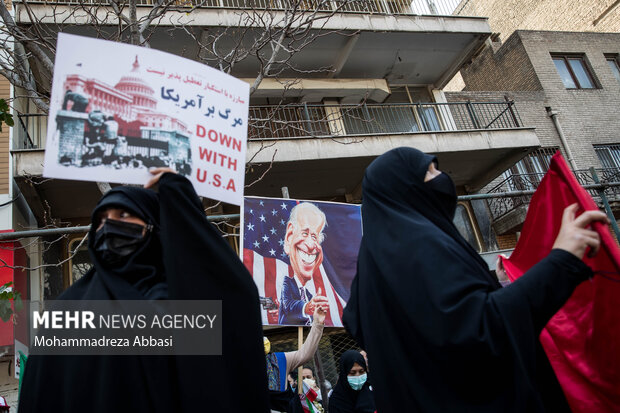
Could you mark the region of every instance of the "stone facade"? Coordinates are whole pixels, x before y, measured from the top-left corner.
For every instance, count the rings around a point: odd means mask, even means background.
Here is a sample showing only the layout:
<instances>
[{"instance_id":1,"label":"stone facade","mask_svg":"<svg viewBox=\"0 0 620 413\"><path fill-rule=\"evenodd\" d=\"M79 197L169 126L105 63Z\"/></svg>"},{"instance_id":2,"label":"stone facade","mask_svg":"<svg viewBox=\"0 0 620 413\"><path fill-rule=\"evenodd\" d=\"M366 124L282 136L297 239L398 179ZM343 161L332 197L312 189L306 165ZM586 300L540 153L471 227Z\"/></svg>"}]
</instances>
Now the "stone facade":
<instances>
[{"instance_id":1,"label":"stone facade","mask_svg":"<svg viewBox=\"0 0 620 413\"><path fill-rule=\"evenodd\" d=\"M495 47L499 43L493 43L493 47L486 47L475 59L461 70L461 75L465 83L464 90L534 91L542 90L542 86L539 81L534 67L519 36L515 34L499 47Z\"/></svg>"},{"instance_id":2,"label":"stone facade","mask_svg":"<svg viewBox=\"0 0 620 413\"><path fill-rule=\"evenodd\" d=\"M469 0L463 0L454 12L455 15L468 16L485 16L489 18L489 23L493 32L499 33L500 39L504 41L510 37L515 30L544 30L567 31L606 32L620 32L620 6L616 0Z\"/></svg>"},{"instance_id":3,"label":"stone facade","mask_svg":"<svg viewBox=\"0 0 620 413\"><path fill-rule=\"evenodd\" d=\"M503 235L497 236L497 242L500 250L507 249L511 249L515 247L517 243L517 238L516 234L505 234L507 235Z\"/></svg>"},{"instance_id":4,"label":"stone facade","mask_svg":"<svg viewBox=\"0 0 620 413\"><path fill-rule=\"evenodd\" d=\"M4 124L0 133L0 194L9 194L9 186L11 182L11 178L9 168L10 168L9 155L9 127ZM9 103L10 103L10 82L5 78L0 75L0 97ZM14 121L17 125L18 120L14 117Z\"/></svg>"},{"instance_id":5,"label":"stone facade","mask_svg":"<svg viewBox=\"0 0 620 413\"><path fill-rule=\"evenodd\" d=\"M558 133L548 115L547 108L557 112L558 118L579 169L602 167L592 145L601 144L620 144L620 118L616 109L620 106L620 83L614 76L605 57L611 55L620 56L620 34L610 33L547 32L541 31L516 31L496 53L490 48L486 48L477 60L461 71L466 86L464 91L445 93L448 101L514 99L524 126L534 126L543 146L561 146ZM597 87L593 89L566 89L550 56L554 53L575 54L583 56Z\"/></svg>"},{"instance_id":6,"label":"stone facade","mask_svg":"<svg viewBox=\"0 0 620 413\"><path fill-rule=\"evenodd\" d=\"M470 101L490 101L513 100L523 126L534 128L543 148L559 147L567 159L567 153L562 144L558 131L549 115L551 110L556 113L577 169L603 168L593 145L620 144L620 119L617 109L620 105L620 82L614 75L606 59L610 56L620 57L620 34L608 33L548 32L544 31L516 31L499 47L486 47L474 62L460 70L466 87L462 92L446 92L448 102ZM591 89L567 89L562 80L552 59L552 54L561 54L581 55L597 87ZM523 211L513 217L505 216L492 224L497 234L517 231L525 215ZM499 177L481 191L487 192L505 178ZM497 238L498 245L504 243Z\"/></svg>"}]
</instances>

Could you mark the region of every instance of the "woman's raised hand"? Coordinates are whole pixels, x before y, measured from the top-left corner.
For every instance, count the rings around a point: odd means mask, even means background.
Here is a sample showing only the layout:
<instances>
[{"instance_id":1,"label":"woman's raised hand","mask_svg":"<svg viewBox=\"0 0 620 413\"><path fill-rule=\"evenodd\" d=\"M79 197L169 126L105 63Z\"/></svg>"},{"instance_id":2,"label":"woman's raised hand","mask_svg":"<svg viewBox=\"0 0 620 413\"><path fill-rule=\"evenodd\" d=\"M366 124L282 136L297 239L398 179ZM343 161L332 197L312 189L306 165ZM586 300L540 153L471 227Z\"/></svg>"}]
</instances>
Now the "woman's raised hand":
<instances>
[{"instance_id":1,"label":"woman's raised hand","mask_svg":"<svg viewBox=\"0 0 620 413\"><path fill-rule=\"evenodd\" d=\"M596 255L600 247L600 238L598 233L589 227L593 222L599 221L609 225L609 220L604 212L592 210L587 211L576 217L579 206L575 203L565 208L563 214L561 228L553 246L554 249L562 249L571 253L582 260L588 247L591 248L588 256L592 257Z\"/></svg>"},{"instance_id":2,"label":"woman's raised hand","mask_svg":"<svg viewBox=\"0 0 620 413\"><path fill-rule=\"evenodd\" d=\"M162 175L167 172L176 174L177 172L174 170L170 168L166 167L161 167L157 168L153 168L148 171L153 175L154 175L144 186L144 188L150 188L157 184Z\"/></svg>"}]
</instances>

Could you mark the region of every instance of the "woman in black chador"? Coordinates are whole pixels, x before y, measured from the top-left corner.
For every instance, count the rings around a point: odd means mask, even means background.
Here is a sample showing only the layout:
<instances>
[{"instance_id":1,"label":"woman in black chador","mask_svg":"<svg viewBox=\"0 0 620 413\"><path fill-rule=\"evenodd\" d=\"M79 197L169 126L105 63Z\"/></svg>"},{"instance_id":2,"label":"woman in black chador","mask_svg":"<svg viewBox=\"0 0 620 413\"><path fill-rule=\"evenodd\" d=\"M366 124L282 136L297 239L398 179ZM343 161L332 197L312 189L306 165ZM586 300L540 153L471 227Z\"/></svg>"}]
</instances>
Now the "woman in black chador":
<instances>
[{"instance_id":1,"label":"woman in black chador","mask_svg":"<svg viewBox=\"0 0 620 413\"><path fill-rule=\"evenodd\" d=\"M329 413L374 413L376 409L373 396L367 376L367 366L363 356L360 352L353 350L348 350L340 357L340 368L338 381L329 399Z\"/></svg>"},{"instance_id":2,"label":"woman in black chador","mask_svg":"<svg viewBox=\"0 0 620 413\"><path fill-rule=\"evenodd\" d=\"M455 188L449 176L436 169L436 158L411 148L396 148L377 158L367 169L363 183L363 237L358 260L358 271L344 315L344 325L366 351L372 368L370 372L377 409L381 413L404 412L560 412L569 410L565 398L539 342L538 337L545 324L570 296L577 285L593 274L581 259L589 246L595 254L599 246L598 234L587 228L593 220L607 221L601 211L588 211L575 219L576 205L567 208L554 248L548 256L515 282L503 288L491 274L486 263L464 239L452 223L457 203Z\"/></svg>"},{"instance_id":3,"label":"woman in black chador","mask_svg":"<svg viewBox=\"0 0 620 413\"><path fill-rule=\"evenodd\" d=\"M93 269L60 296L60 300L222 300L223 323L222 356L31 356L28 360L24 375L19 408L20 413L41 412L84 413L103 412L268 412L266 368L262 342L262 332L257 289L251 277L235 253L206 218L201 203L189 181L165 168L151 171L154 177L146 187L159 183L159 193L147 189L131 187L117 187L105 194L94 210L88 243Z\"/></svg>"}]
</instances>

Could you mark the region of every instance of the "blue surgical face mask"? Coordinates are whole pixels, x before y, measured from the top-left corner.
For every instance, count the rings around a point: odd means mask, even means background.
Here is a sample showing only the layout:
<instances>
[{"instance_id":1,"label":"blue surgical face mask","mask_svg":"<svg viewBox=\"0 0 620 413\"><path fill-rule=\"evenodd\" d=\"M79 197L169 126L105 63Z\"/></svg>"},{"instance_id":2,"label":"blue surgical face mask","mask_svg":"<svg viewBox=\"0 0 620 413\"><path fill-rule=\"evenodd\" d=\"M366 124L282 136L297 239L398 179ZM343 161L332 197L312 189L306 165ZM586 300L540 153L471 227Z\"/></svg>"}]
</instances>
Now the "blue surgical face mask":
<instances>
[{"instance_id":1,"label":"blue surgical face mask","mask_svg":"<svg viewBox=\"0 0 620 413\"><path fill-rule=\"evenodd\" d=\"M365 372L364 374L357 376L347 376L347 379L352 389L356 390L357 391L361 390L367 379L367 375Z\"/></svg>"}]
</instances>

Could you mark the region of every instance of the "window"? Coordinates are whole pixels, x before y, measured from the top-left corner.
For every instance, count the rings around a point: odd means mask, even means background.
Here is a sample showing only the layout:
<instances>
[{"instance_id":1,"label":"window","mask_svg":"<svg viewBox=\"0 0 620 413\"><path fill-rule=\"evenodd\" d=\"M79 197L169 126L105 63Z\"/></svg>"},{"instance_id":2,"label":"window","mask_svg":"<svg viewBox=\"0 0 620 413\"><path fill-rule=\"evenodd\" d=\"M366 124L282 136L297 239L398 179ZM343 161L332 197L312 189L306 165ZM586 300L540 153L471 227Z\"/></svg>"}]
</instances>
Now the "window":
<instances>
[{"instance_id":1,"label":"window","mask_svg":"<svg viewBox=\"0 0 620 413\"><path fill-rule=\"evenodd\" d=\"M592 89L596 87L592 76L588 69L587 65L583 56L575 55L553 55L552 58L558 72L564 84L567 89Z\"/></svg>"},{"instance_id":2,"label":"window","mask_svg":"<svg viewBox=\"0 0 620 413\"><path fill-rule=\"evenodd\" d=\"M619 83L620 81L620 66L618 62L618 55L606 55L606 59L609 65L612 72L618 81Z\"/></svg>"},{"instance_id":3,"label":"window","mask_svg":"<svg viewBox=\"0 0 620 413\"><path fill-rule=\"evenodd\" d=\"M456 227L460 233L475 250L479 252L481 251L481 245L477 236L473 221L468 208L462 203L458 203L456 208L455 215L453 222Z\"/></svg>"},{"instance_id":4,"label":"window","mask_svg":"<svg viewBox=\"0 0 620 413\"><path fill-rule=\"evenodd\" d=\"M509 170L514 173L523 173L544 174L549 168L551 157L558 151L558 147L551 147L549 148L541 148L529 154L515 165L515 166Z\"/></svg>"},{"instance_id":5,"label":"window","mask_svg":"<svg viewBox=\"0 0 620 413\"><path fill-rule=\"evenodd\" d=\"M607 168L620 169L620 144L616 144L614 145L598 145L594 146L595 151L603 167L603 168Z\"/></svg>"},{"instance_id":6,"label":"window","mask_svg":"<svg viewBox=\"0 0 620 413\"><path fill-rule=\"evenodd\" d=\"M445 130L444 124L445 120L441 115L438 104L421 102L429 102L430 96L424 88L417 88L405 86L393 86L391 95L385 100L384 104L375 104L369 103L361 105L355 105L341 106L339 110L342 118L342 124L347 134L409 133L428 131L438 131Z\"/></svg>"},{"instance_id":7,"label":"window","mask_svg":"<svg viewBox=\"0 0 620 413\"><path fill-rule=\"evenodd\" d=\"M551 158L557 151L558 147L551 147L549 148L542 148L531 153L517 163L511 168L504 172L504 179L513 178L508 181L511 191L518 190L531 190L536 188L549 168Z\"/></svg>"},{"instance_id":8,"label":"window","mask_svg":"<svg viewBox=\"0 0 620 413\"><path fill-rule=\"evenodd\" d=\"M425 130L432 131L440 131L441 128L435 107L432 106L420 107L420 116L423 117L423 121L425 126Z\"/></svg>"}]
</instances>

